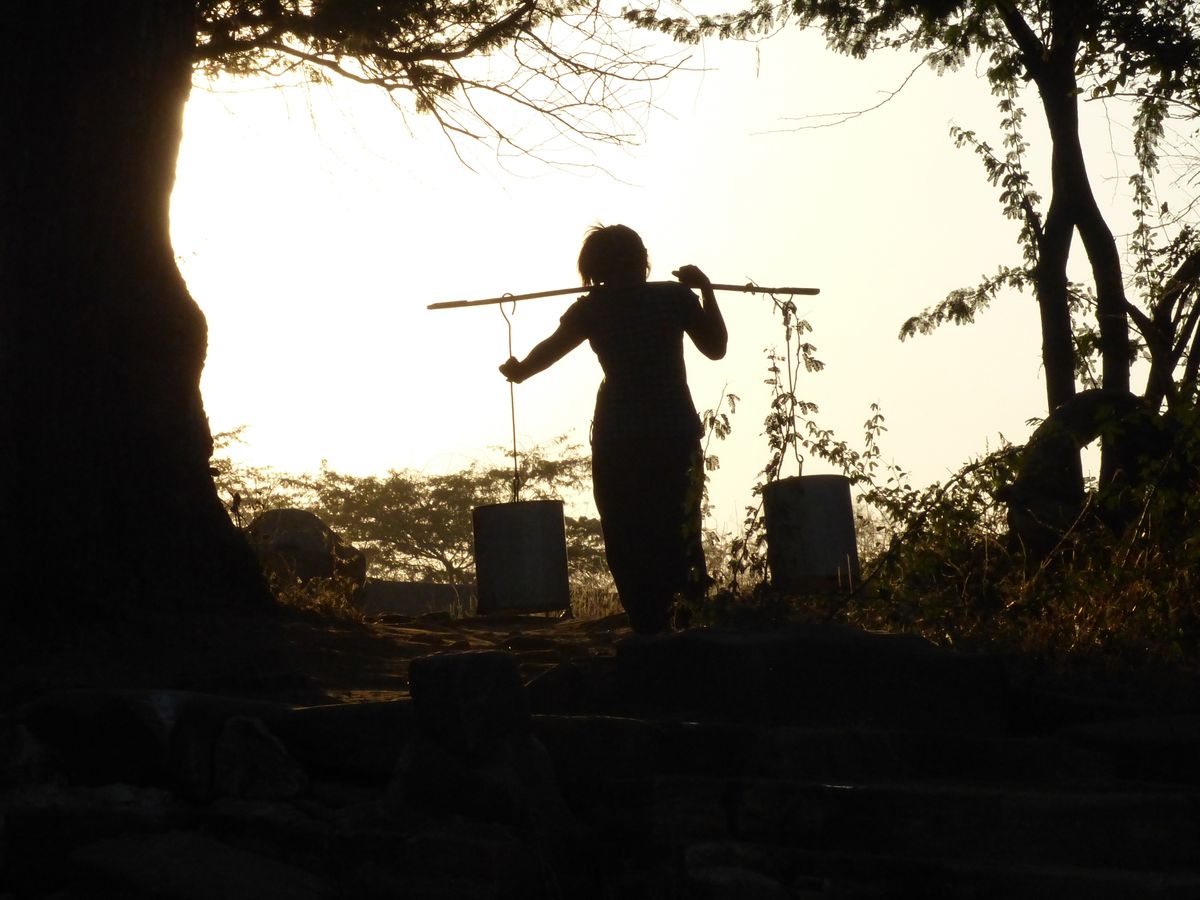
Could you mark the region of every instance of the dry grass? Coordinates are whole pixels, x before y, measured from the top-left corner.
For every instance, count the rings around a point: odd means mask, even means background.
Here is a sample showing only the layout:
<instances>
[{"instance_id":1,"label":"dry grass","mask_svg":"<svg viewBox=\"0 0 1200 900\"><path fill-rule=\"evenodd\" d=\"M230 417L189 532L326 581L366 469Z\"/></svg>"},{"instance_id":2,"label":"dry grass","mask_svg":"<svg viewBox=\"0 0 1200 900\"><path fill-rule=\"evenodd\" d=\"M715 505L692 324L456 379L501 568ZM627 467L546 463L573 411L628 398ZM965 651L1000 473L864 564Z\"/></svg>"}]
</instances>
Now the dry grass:
<instances>
[{"instance_id":1,"label":"dry grass","mask_svg":"<svg viewBox=\"0 0 1200 900\"><path fill-rule=\"evenodd\" d=\"M330 578L315 578L302 583L294 579L281 578L275 574L266 574L273 597L283 606L324 617L359 623L363 621L362 609L355 603L355 586L349 580L335 576Z\"/></svg>"},{"instance_id":2,"label":"dry grass","mask_svg":"<svg viewBox=\"0 0 1200 900\"><path fill-rule=\"evenodd\" d=\"M598 585L590 585L579 587L572 585L571 592L571 613L574 618L582 620L593 620L624 612L615 589Z\"/></svg>"}]
</instances>

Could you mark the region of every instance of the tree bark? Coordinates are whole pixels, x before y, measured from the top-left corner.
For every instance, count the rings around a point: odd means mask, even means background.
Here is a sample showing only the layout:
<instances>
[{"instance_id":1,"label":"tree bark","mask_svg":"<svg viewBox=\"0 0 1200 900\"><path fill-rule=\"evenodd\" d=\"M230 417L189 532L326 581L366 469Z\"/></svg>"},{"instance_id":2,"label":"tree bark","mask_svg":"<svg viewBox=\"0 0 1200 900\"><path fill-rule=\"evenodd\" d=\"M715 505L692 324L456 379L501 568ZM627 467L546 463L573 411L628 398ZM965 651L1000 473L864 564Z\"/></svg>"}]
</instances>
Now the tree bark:
<instances>
[{"instance_id":1,"label":"tree bark","mask_svg":"<svg viewBox=\"0 0 1200 900\"><path fill-rule=\"evenodd\" d=\"M7 523L0 559L4 573L0 619L43 614L53 605L74 612L221 599L262 601L268 597L250 552L217 498L208 465L213 446L198 387L206 350L206 323L176 267L169 237L169 204L196 39L193 0L125 0L119 3L61 4L20 0L5 11L15 39L0 57L0 116L7 134L0 146L0 498Z\"/></svg>"}]
</instances>

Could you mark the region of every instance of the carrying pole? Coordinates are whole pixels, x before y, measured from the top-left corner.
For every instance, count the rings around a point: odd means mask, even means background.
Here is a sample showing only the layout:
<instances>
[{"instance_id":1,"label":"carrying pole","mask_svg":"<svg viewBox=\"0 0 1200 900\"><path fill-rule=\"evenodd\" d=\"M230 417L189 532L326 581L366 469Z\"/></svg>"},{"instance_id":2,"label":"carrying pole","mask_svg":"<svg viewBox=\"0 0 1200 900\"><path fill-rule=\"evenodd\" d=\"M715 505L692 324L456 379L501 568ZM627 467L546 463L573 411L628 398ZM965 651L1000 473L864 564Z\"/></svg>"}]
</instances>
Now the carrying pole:
<instances>
[{"instance_id":1,"label":"carrying pole","mask_svg":"<svg viewBox=\"0 0 1200 900\"><path fill-rule=\"evenodd\" d=\"M593 289L589 287L574 287L553 290L503 296L478 300L448 301L429 304L426 309L432 310L473 307L572 294L585 294ZM821 289L802 287L764 287L753 284L738 285L713 283L712 287L714 291L782 295L818 295ZM675 285L679 282L667 282Z\"/></svg>"}]
</instances>

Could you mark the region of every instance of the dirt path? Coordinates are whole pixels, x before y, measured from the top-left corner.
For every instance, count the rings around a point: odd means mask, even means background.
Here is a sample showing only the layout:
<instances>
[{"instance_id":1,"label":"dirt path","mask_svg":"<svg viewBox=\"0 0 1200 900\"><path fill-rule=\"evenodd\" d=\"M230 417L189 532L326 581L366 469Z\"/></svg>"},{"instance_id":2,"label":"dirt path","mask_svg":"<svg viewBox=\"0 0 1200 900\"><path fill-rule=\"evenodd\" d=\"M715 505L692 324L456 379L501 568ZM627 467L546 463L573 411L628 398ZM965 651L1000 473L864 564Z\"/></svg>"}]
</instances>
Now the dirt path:
<instances>
[{"instance_id":1,"label":"dirt path","mask_svg":"<svg viewBox=\"0 0 1200 900\"><path fill-rule=\"evenodd\" d=\"M72 622L38 635L9 634L0 639L0 712L53 690L106 687L179 689L308 705L385 700L408 696L408 663L415 657L451 650L506 648L516 656L526 681L558 663L584 657L612 655L614 641L629 633L624 615L589 621L531 616L485 617L453 621L437 614L416 619L393 617L361 624L282 611L278 616L253 616L216 613L158 614L120 623L80 625Z\"/></svg>"}]
</instances>

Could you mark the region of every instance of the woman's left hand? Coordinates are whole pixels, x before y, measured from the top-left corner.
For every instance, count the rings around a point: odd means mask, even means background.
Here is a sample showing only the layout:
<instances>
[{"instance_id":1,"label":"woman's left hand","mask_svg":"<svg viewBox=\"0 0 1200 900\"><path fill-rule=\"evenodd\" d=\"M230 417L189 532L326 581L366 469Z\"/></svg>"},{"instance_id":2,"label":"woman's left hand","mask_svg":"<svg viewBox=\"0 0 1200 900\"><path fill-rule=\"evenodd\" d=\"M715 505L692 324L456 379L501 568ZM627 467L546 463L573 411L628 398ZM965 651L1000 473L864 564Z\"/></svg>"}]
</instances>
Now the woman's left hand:
<instances>
[{"instance_id":1,"label":"woman's left hand","mask_svg":"<svg viewBox=\"0 0 1200 900\"><path fill-rule=\"evenodd\" d=\"M520 361L513 357L509 357L499 368L500 373L506 377L510 382L519 383L523 380Z\"/></svg>"},{"instance_id":2,"label":"woman's left hand","mask_svg":"<svg viewBox=\"0 0 1200 900\"><path fill-rule=\"evenodd\" d=\"M690 288L703 289L711 286L710 280L706 274L695 265L687 264L672 272L672 273L683 285Z\"/></svg>"}]
</instances>

